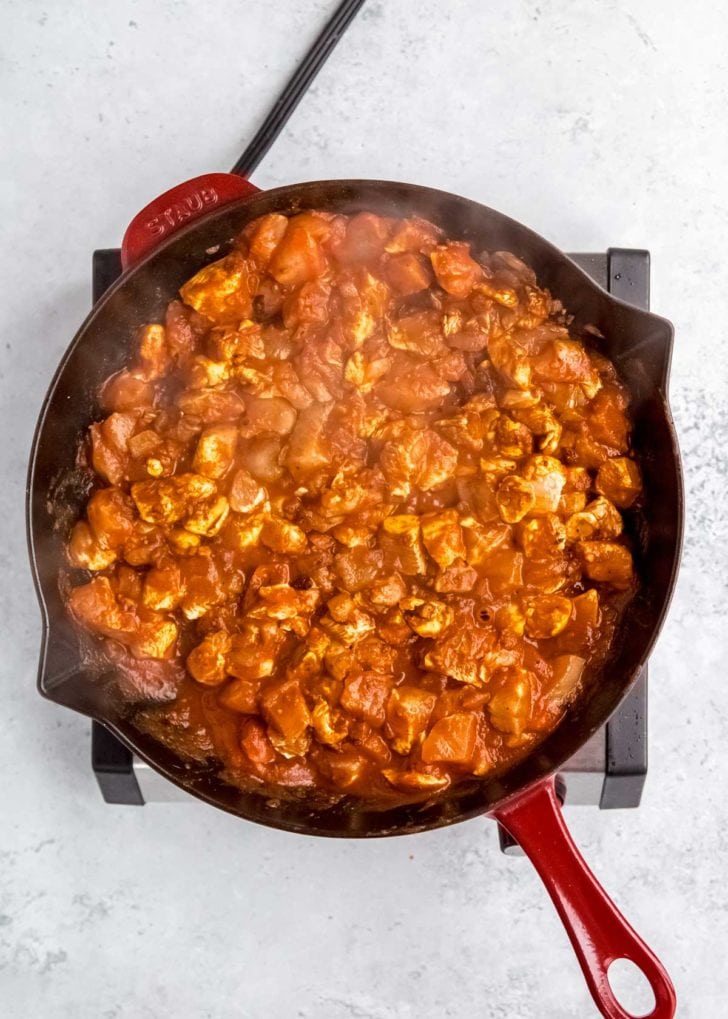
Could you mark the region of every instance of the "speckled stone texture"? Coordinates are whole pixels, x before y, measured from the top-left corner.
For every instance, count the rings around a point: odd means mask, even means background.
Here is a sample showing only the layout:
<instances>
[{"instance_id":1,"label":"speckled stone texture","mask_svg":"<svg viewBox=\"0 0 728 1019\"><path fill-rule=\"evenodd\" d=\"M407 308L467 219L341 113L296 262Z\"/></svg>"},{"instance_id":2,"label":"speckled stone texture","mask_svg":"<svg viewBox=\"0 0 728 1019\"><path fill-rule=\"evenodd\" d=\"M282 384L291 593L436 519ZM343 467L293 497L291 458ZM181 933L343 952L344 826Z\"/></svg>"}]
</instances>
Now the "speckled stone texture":
<instances>
[{"instance_id":1,"label":"speckled stone texture","mask_svg":"<svg viewBox=\"0 0 728 1019\"><path fill-rule=\"evenodd\" d=\"M0 95L2 341L0 470L2 669L0 724L0 1012L9 1019L444 1019L582 1019L596 1015L565 936L529 864L499 855L494 825L479 820L435 833L369 844L311 840L254 827L197 804L123 808L103 805L90 769L88 721L40 700L34 689L40 620L26 561L23 513L25 465L37 410L56 362L90 305L90 250L118 243L128 219L152 196L186 177L230 166L334 3L275 0L208 3L3 0ZM629 812L570 809L568 819L590 863L675 977L683 1019L718 1019L728 1014L728 945L725 630L728 529L726 475L728 353L726 132L728 7L705 0L659 2L370 0L257 175L262 187L321 177L371 176L416 181L479 199L534 227L565 250L602 250L610 245L649 247L653 256L653 308L676 323L672 397L685 457L689 517L684 564L673 608L651 666L650 772L641 809Z\"/></svg>"}]
</instances>

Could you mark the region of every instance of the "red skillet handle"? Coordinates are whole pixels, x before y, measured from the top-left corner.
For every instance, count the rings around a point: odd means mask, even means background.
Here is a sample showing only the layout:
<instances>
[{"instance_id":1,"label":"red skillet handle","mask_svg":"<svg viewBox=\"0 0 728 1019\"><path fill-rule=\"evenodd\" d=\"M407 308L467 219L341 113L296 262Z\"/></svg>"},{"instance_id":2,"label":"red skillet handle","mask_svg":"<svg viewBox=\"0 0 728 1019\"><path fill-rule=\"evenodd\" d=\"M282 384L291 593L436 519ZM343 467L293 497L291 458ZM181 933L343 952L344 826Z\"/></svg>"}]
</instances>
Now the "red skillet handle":
<instances>
[{"instance_id":1,"label":"red skillet handle","mask_svg":"<svg viewBox=\"0 0 728 1019\"><path fill-rule=\"evenodd\" d=\"M129 268L156 247L161 241L192 221L215 208L257 193L261 190L244 178L231 173L210 173L191 179L172 188L153 200L136 215L127 228L121 245L121 256L123 268Z\"/></svg>"},{"instance_id":2,"label":"red skillet handle","mask_svg":"<svg viewBox=\"0 0 728 1019\"><path fill-rule=\"evenodd\" d=\"M608 1019L635 1019L618 1002L609 984L607 971L613 961L626 957L638 966L650 983L655 997L655 1007L644 1019L672 1019L676 1010L676 995L668 974L647 945L643 942L610 900L586 864L573 841L564 821L552 779L539 785L493 812L493 816L518 842L538 871L557 909L577 955L591 993L602 1015Z\"/></svg>"}]
</instances>

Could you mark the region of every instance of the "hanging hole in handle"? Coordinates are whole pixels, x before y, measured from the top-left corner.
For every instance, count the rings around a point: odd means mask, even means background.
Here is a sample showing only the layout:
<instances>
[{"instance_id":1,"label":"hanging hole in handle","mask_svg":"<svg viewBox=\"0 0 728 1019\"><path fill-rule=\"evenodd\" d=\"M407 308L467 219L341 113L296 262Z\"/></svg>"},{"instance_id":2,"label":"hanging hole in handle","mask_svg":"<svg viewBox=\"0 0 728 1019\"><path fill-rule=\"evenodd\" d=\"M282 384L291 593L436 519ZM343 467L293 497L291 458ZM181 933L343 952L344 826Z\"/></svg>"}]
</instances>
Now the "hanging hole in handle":
<instances>
[{"instance_id":1,"label":"hanging hole in handle","mask_svg":"<svg viewBox=\"0 0 728 1019\"><path fill-rule=\"evenodd\" d=\"M614 959L608 968L607 975L610 987L622 1008L627 1010L633 1019L648 1016L652 1013L656 1005L656 998L650 982L638 965L626 958Z\"/></svg>"}]
</instances>

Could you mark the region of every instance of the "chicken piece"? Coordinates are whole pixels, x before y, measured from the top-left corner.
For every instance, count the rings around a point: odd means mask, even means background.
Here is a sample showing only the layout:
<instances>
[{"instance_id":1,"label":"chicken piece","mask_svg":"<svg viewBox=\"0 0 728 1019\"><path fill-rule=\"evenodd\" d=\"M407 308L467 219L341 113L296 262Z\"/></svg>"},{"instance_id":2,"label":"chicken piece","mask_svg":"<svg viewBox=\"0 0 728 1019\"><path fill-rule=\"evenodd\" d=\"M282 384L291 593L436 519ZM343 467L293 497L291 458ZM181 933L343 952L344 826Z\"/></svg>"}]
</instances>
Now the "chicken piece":
<instances>
[{"instance_id":1,"label":"chicken piece","mask_svg":"<svg viewBox=\"0 0 728 1019\"><path fill-rule=\"evenodd\" d=\"M496 422L494 438L496 448L501 455L507 458L518 458L530 454L533 449L533 436L525 424L515 421L507 415L500 415Z\"/></svg>"},{"instance_id":2,"label":"chicken piece","mask_svg":"<svg viewBox=\"0 0 728 1019\"><path fill-rule=\"evenodd\" d=\"M316 403L300 412L295 426L290 437L287 456L285 462L286 466L297 482L302 483L316 473L328 470L331 464L331 447L326 434L326 426L333 407L333 402Z\"/></svg>"},{"instance_id":3,"label":"chicken piece","mask_svg":"<svg viewBox=\"0 0 728 1019\"><path fill-rule=\"evenodd\" d=\"M368 601L378 608L396 606L407 593L407 587L401 576L397 573L393 573L386 576L378 578L369 586L366 593Z\"/></svg>"},{"instance_id":4,"label":"chicken piece","mask_svg":"<svg viewBox=\"0 0 728 1019\"><path fill-rule=\"evenodd\" d=\"M414 633L421 637L437 637L446 630L452 624L454 617L452 608L443 602L435 600L426 600L416 597L409 597L402 600L400 605L405 620Z\"/></svg>"},{"instance_id":5,"label":"chicken piece","mask_svg":"<svg viewBox=\"0 0 728 1019\"><path fill-rule=\"evenodd\" d=\"M257 288L259 276L255 262L246 258L239 252L233 251L229 255L206 266L180 288L180 295L185 303L199 313L218 324L234 323L251 317L253 298Z\"/></svg>"},{"instance_id":6,"label":"chicken piece","mask_svg":"<svg viewBox=\"0 0 728 1019\"><path fill-rule=\"evenodd\" d=\"M184 529L192 534L210 538L216 536L221 530L229 514L229 502L224 496L214 496L208 499L196 502L192 511L184 521Z\"/></svg>"},{"instance_id":7,"label":"chicken piece","mask_svg":"<svg viewBox=\"0 0 728 1019\"><path fill-rule=\"evenodd\" d=\"M180 605L184 595L181 572L178 565L173 561L168 561L163 565L154 567L144 574L143 596L143 603L147 608L160 612L167 612L172 611Z\"/></svg>"},{"instance_id":8,"label":"chicken piece","mask_svg":"<svg viewBox=\"0 0 728 1019\"><path fill-rule=\"evenodd\" d=\"M137 620L133 613L122 608L118 601L108 578L99 576L86 584L72 589L69 595L69 607L73 615L87 628L104 635L114 637L124 643L128 643L130 637L137 628Z\"/></svg>"},{"instance_id":9,"label":"chicken piece","mask_svg":"<svg viewBox=\"0 0 728 1019\"><path fill-rule=\"evenodd\" d=\"M410 753L414 745L426 728L435 705L436 695L419 687L404 684L391 691L386 708L386 721L393 735L391 742L392 749L398 754L405 755Z\"/></svg>"},{"instance_id":10,"label":"chicken piece","mask_svg":"<svg viewBox=\"0 0 728 1019\"><path fill-rule=\"evenodd\" d=\"M258 709L258 701L259 683L254 680L235 678L226 683L218 696L218 700L221 705L232 711L247 715L256 714Z\"/></svg>"},{"instance_id":11,"label":"chicken piece","mask_svg":"<svg viewBox=\"0 0 728 1019\"><path fill-rule=\"evenodd\" d=\"M477 715L469 711L449 715L436 722L423 742L421 752L424 763L442 762L449 764L467 765L473 757L477 735L478 721Z\"/></svg>"},{"instance_id":12,"label":"chicken piece","mask_svg":"<svg viewBox=\"0 0 728 1019\"><path fill-rule=\"evenodd\" d=\"M134 525L134 514L132 502L118 487L98 489L91 497L86 509L89 526L95 539L102 548L119 550L131 536Z\"/></svg>"},{"instance_id":13,"label":"chicken piece","mask_svg":"<svg viewBox=\"0 0 728 1019\"><path fill-rule=\"evenodd\" d=\"M172 524L182 519L189 510L197 503L208 499L216 494L216 487L213 481L200 475L190 473L180 475L167 479L157 479L136 483L131 486L131 494L140 516L146 522L156 524Z\"/></svg>"},{"instance_id":14,"label":"chicken piece","mask_svg":"<svg viewBox=\"0 0 728 1019\"><path fill-rule=\"evenodd\" d=\"M85 521L80 521L73 527L67 548L68 559L72 566L96 572L106 569L117 560L117 551L104 546L98 542Z\"/></svg>"},{"instance_id":15,"label":"chicken piece","mask_svg":"<svg viewBox=\"0 0 728 1019\"><path fill-rule=\"evenodd\" d=\"M241 397L233 391L221 389L203 389L193 390L189 389L183 392L177 399L177 406L188 422L200 428L204 425L210 425L237 420L244 413L245 405Z\"/></svg>"},{"instance_id":16,"label":"chicken piece","mask_svg":"<svg viewBox=\"0 0 728 1019\"><path fill-rule=\"evenodd\" d=\"M634 571L632 557L628 549L622 545L606 541L582 541L577 544L577 549L581 557L586 575L592 580L609 584L619 590L628 589L634 582Z\"/></svg>"},{"instance_id":17,"label":"chicken piece","mask_svg":"<svg viewBox=\"0 0 728 1019\"><path fill-rule=\"evenodd\" d=\"M457 450L434 431L426 429L421 431L407 430L397 439L385 444L380 455L380 467L390 485L390 494L404 498L415 488L425 491L429 491L448 481L453 475L457 465Z\"/></svg>"},{"instance_id":18,"label":"chicken piece","mask_svg":"<svg viewBox=\"0 0 728 1019\"><path fill-rule=\"evenodd\" d=\"M113 376L104 384L101 396L101 402L104 408L113 412L137 412L152 409L155 399L155 389L153 384L143 378L138 370L124 370Z\"/></svg>"},{"instance_id":19,"label":"chicken piece","mask_svg":"<svg viewBox=\"0 0 728 1019\"><path fill-rule=\"evenodd\" d=\"M209 320L181 302L176 300L169 303L166 310L165 321L166 344L176 366L183 366L187 364L194 353L198 351L202 340L209 329L210 325Z\"/></svg>"},{"instance_id":20,"label":"chicken piece","mask_svg":"<svg viewBox=\"0 0 728 1019\"><path fill-rule=\"evenodd\" d=\"M197 682L212 686L220 685L225 679L227 675L226 658L231 648L231 639L229 634L222 630L210 633L189 654L186 661L188 671Z\"/></svg>"},{"instance_id":21,"label":"chicken piece","mask_svg":"<svg viewBox=\"0 0 728 1019\"><path fill-rule=\"evenodd\" d=\"M494 597L510 596L524 584L524 558L520 552L507 548L501 548L494 551L487 562L486 577L490 591Z\"/></svg>"},{"instance_id":22,"label":"chicken piece","mask_svg":"<svg viewBox=\"0 0 728 1019\"><path fill-rule=\"evenodd\" d=\"M511 667L499 670L493 678L492 687L494 691L488 704L488 709L492 725L502 732L520 736L527 727L531 716L533 695L533 676L530 671L521 667Z\"/></svg>"},{"instance_id":23,"label":"chicken piece","mask_svg":"<svg viewBox=\"0 0 728 1019\"><path fill-rule=\"evenodd\" d=\"M568 519L572 515L580 513L586 508L587 502L587 495L583 492L574 492L564 491L559 502L558 511L559 515Z\"/></svg>"},{"instance_id":24,"label":"chicken piece","mask_svg":"<svg viewBox=\"0 0 728 1019\"><path fill-rule=\"evenodd\" d=\"M523 470L523 476L533 485L534 503L530 511L533 516L555 513L558 508L562 492L566 483L566 472L561 462L553 457L542 455L535 455L528 458Z\"/></svg>"},{"instance_id":25,"label":"chicken piece","mask_svg":"<svg viewBox=\"0 0 728 1019\"><path fill-rule=\"evenodd\" d=\"M639 469L632 459L625 457L619 457L607 461L598 469L596 480L596 489L618 507L623 509L632 506L641 492L642 486Z\"/></svg>"},{"instance_id":26,"label":"chicken piece","mask_svg":"<svg viewBox=\"0 0 728 1019\"><path fill-rule=\"evenodd\" d=\"M431 263L438 283L444 290L457 298L463 299L469 296L475 284L479 282L483 274L482 267L470 256L470 245L463 242L449 242L435 248L430 254Z\"/></svg>"},{"instance_id":27,"label":"chicken piece","mask_svg":"<svg viewBox=\"0 0 728 1019\"><path fill-rule=\"evenodd\" d=\"M535 378L541 382L578 383L588 388L587 395L593 396L600 385L599 377L592 365L587 352L581 342L569 339L556 339L546 344L542 351L531 359Z\"/></svg>"},{"instance_id":28,"label":"chicken piece","mask_svg":"<svg viewBox=\"0 0 728 1019\"><path fill-rule=\"evenodd\" d=\"M527 600L525 607L525 615L526 619L525 628L527 635L536 639L545 639L556 636L564 630L571 620L573 607L571 599L562 595L550 594Z\"/></svg>"},{"instance_id":29,"label":"chicken piece","mask_svg":"<svg viewBox=\"0 0 728 1019\"><path fill-rule=\"evenodd\" d=\"M414 217L413 218L398 220L390 237L385 246L385 251L389 254L397 254L403 252L414 252L428 255L437 246L443 235L441 230L433 224L426 220Z\"/></svg>"},{"instance_id":30,"label":"chicken piece","mask_svg":"<svg viewBox=\"0 0 728 1019\"><path fill-rule=\"evenodd\" d=\"M178 561L181 574L181 582L184 592L181 609L187 619L192 620L201 618L214 606L221 603L226 597L220 573L212 556L199 553L186 556Z\"/></svg>"},{"instance_id":31,"label":"chicken piece","mask_svg":"<svg viewBox=\"0 0 728 1019\"><path fill-rule=\"evenodd\" d=\"M515 602L511 602L498 608L495 614L494 619L495 626L501 633L509 631L519 637L523 636L525 631L526 617L520 606Z\"/></svg>"},{"instance_id":32,"label":"chicken piece","mask_svg":"<svg viewBox=\"0 0 728 1019\"><path fill-rule=\"evenodd\" d=\"M355 717L364 720L371 726L378 727L385 723L385 709L393 683L392 677L373 672L356 670L346 677L340 703L342 708Z\"/></svg>"},{"instance_id":33,"label":"chicken piece","mask_svg":"<svg viewBox=\"0 0 728 1019\"><path fill-rule=\"evenodd\" d=\"M258 481L266 485L272 485L284 474L282 465L283 449L281 436L265 435L260 435L249 439L243 443L240 457L249 473Z\"/></svg>"},{"instance_id":34,"label":"chicken piece","mask_svg":"<svg viewBox=\"0 0 728 1019\"><path fill-rule=\"evenodd\" d=\"M260 539L265 546L276 552L294 555L304 552L307 546L307 539L304 531L296 525L286 520L275 517L265 518L260 535Z\"/></svg>"},{"instance_id":35,"label":"chicken piece","mask_svg":"<svg viewBox=\"0 0 728 1019\"><path fill-rule=\"evenodd\" d=\"M439 574L434 583L434 590L439 593L466 593L472 591L478 579L477 571L467 564L461 559L457 559Z\"/></svg>"},{"instance_id":36,"label":"chicken piece","mask_svg":"<svg viewBox=\"0 0 728 1019\"><path fill-rule=\"evenodd\" d=\"M267 498L267 492L246 469L241 468L233 475L228 496L230 507L235 513L248 514L265 503Z\"/></svg>"},{"instance_id":37,"label":"chicken piece","mask_svg":"<svg viewBox=\"0 0 728 1019\"><path fill-rule=\"evenodd\" d=\"M255 514L248 517L242 518L236 515L228 517L220 533L222 539L226 546L237 551L246 551L256 546L259 541L265 519L264 514Z\"/></svg>"},{"instance_id":38,"label":"chicken piece","mask_svg":"<svg viewBox=\"0 0 728 1019\"><path fill-rule=\"evenodd\" d=\"M138 519L134 521L131 534L123 546L122 554L125 561L131 566L139 566L148 565L156 561L159 554L165 547L165 533L161 528Z\"/></svg>"},{"instance_id":39,"label":"chicken piece","mask_svg":"<svg viewBox=\"0 0 728 1019\"><path fill-rule=\"evenodd\" d=\"M567 532L560 518L555 514L548 514L544 516L522 521L517 527L516 531L519 543L525 555L531 557L541 558L556 554L565 548L567 536Z\"/></svg>"},{"instance_id":40,"label":"chicken piece","mask_svg":"<svg viewBox=\"0 0 728 1019\"><path fill-rule=\"evenodd\" d=\"M382 255L391 230L392 221L368 212L362 212L351 217L347 220L344 236L335 246L336 259L344 265L350 265L371 262Z\"/></svg>"},{"instance_id":41,"label":"chicken piece","mask_svg":"<svg viewBox=\"0 0 728 1019\"><path fill-rule=\"evenodd\" d=\"M255 220L246 227L244 232L248 245L248 253L261 269L266 269L276 249L286 232L288 225L287 217L278 213L269 213Z\"/></svg>"},{"instance_id":42,"label":"chicken piece","mask_svg":"<svg viewBox=\"0 0 728 1019\"><path fill-rule=\"evenodd\" d=\"M386 333L389 344L395 349L413 352L424 357L432 357L445 351L445 344L441 324L441 315L437 310L433 309L413 313L399 318L394 321L388 323Z\"/></svg>"},{"instance_id":43,"label":"chicken piece","mask_svg":"<svg viewBox=\"0 0 728 1019\"><path fill-rule=\"evenodd\" d=\"M174 656L178 632L177 626L172 620L158 618L154 620L146 620L141 622L136 633L128 640L128 644L133 654L140 658L169 659Z\"/></svg>"},{"instance_id":44,"label":"chicken piece","mask_svg":"<svg viewBox=\"0 0 728 1019\"><path fill-rule=\"evenodd\" d=\"M430 268L422 257L412 252L403 252L389 257L384 268L386 278L389 284L396 293L401 296L408 296L420 292L430 286L433 276Z\"/></svg>"},{"instance_id":45,"label":"chicken piece","mask_svg":"<svg viewBox=\"0 0 728 1019\"><path fill-rule=\"evenodd\" d=\"M407 575L426 574L427 562L420 535L420 521L417 516L410 514L400 514L388 517L382 522L380 533L380 545L384 553L385 568L396 570Z\"/></svg>"},{"instance_id":46,"label":"chicken piece","mask_svg":"<svg viewBox=\"0 0 728 1019\"><path fill-rule=\"evenodd\" d=\"M326 257L323 248L313 235L301 223L289 222L286 232L276 248L268 266L269 273L282 286L299 286L322 275L326 269Z\"/></svg>"},{"instance_id":47,"label":"chicken piece","mask_svg":"<svg viewBox=\"0 0 728 1019\"><path fill-rule=\"evenodd\" d=\"M510 540L511 529L507 524L499 523L488 527L484 526L471 516L461 517L460 521L466 552L465 559L470 566L482 566L487 562L493 552Z\"/></svg>"},{"instance_id":48,"label":"chicken piece","mask_svg":"<svg viewBox=\"0 0 728 1019\"><path fill-rule=\"evenodd\" d=\"M261 695L260 700L262 712L269 725L268 736L276 750L288 759L292 757L302 756L307 752L310 742L308 731L312 718L298 680L287 678L273 682Z\"/></svg>"},{"instance_id":49,"label":"chicken piece","mask_svg":"<svg viewBox=\"0 0 728 1019\"><path fill-rule=\"evenodd\" d=\"M600 496L588 504L582 511L572 514L566 522L566 533L570 541L611 538L617 537L622 533L623 527L622 517L614 505L605 498Z\"/></svg>"},{"instance_id":50,"label":"chicken piece","mask_svg":"<svg viewBox=\"0 0 728 1019\"><path fill-rule=\"evenodd\" d=\"M345 645L352 645L374 631L374 622L371 616L362 610L350 596L342 593L335 596L327 602L327 612L319 621L320 626L329 634Z\"/></svg>"},{"instance_id":51,"label":"chicken piece","mask_svg":"<svg viewBox=\"0 0 728 1019\"><path fill-rule=\"evenodd\" d=\"M111 485L118 485L126 478L129 465L128 441L138 425L139 415L136 411L113 413L103 421L90 426L89 430L92 448L92 464L95 471Z\"/></svg>"},{"instance_id":52,"label":"chicken piece","mask_svg":"<svg viewBox=\"0 0 728 1019\"><path fill-rule=\"evenodd\" d=\"M241 728L240 744L243 751L252 763L260 767L264 767L273 764L276 760L276 752L261 721L257 719L247 719Z\"/></svg>"},{"instance_id":53,"label":"chicken piece","mask_svg":"<svg viewBox=\"0 0 728 1019\"><path fill-rule=\"evenodd\" d=\"M320 743L334 747L339 746L349 733L349 722L343 713L332 706L323 698L317 698L312 711L312 724L316 737Z\"/></svg>"},{"instance_id":54,"label":"chicken piece","mask_svg":"<svg viewBox=\"0 0 728 1019\"><path fill-rule=\"evenodd\" d=\"M362 267L341 275L338 290L343 313L341 321L345 350L358 350L369 338L382 331L385 316L391 301L391 292L385 282Z\"/></svg>"},{"instance_id":55,"label":"chicken piece","mask_svg":"<svg viewBox=\"0 0 728 1019\"><path fill-rule=\"evenodd\" d=\"M233 370L230 362L223 360L215 360L205 355L199 354L192 359L187 375L187 380L190 388L202 390L218 387L231 380Z\"/></svg>"},{"instance_id":56,"label":"chicken piece","mask_svg":"<svg viewBox=\"0 0 728 1019\"><path fill-rule=\"evenodd\" d=\"M297 412L289 402L281 397L268 397L264 398L245 394L244 398L247 412L247 424L254 434L269 432L283 436L290 434L296 424Z\"/></svg>"},{"instance_id":57,"label":"chicken piece","mask_svg":"<svg viewBox=\"0 0 728 1019\"><path fill-rule=\"evenodd\" d=\"M513 409L514 418L524 424L533 434L539 438L538 445L539 450L544 454L553 455L558 451L563 429L561 424L550 407L542 404Z\"/></svg>"},{"instance_id":58,"label":"chicken piece","mask_svg":"<svg viewBox=\"0 0 728 1019\"><path fill-rule=\"evenodd\" d=\"M490 361L499 373L508 383L521 390L529 390L531 386L531 368L530 363L524 352L506 336L499 333L494 333L488 336L487 349Z\"/></svg>"},{"instance_id":59,"label":"chicken piece","mask_svg":"<svg viewBox=\"0 0 728 1019\"><path fill-rule=\"evenodd\" d=\"M222 479L228 472L233 465L238 436L237 428L232 425L217 425L202 432L195 451L192 466L194 471L201 475L216 480Z\"/></svg>"},{"instance_id":60,"label":"chicken piece","mask_svg":"<svg viewBox=\"0 0 728 1019\"><path fill-rule=\"evenodd\" d=\"M292 631L300 637L305 636L309 629L311 616L319 601L319 591L314 589L300 591L286 584L273 584L269 586L262 586L258 591L259 602L248 614L250 619L268 619L277 621L282 629Z\"/></svg>"},{"instance_id":61,"label":"chicken piece","mask_svg":"<svg viewBox=\"0 0 728 1019\"><path fill-rule=\"evenodd\" d=\"M421 519L421 526L423 542L427 551L442 569L449 567L458 559L464 559L466 555L466 550L458 512L453 508L435 513L426 514Z\"/></svg>"},{"instance_id":62,"label":"chicken piece","mask_svg":"<svg viewBox=\"0 0 728 1019\"><path fill-rule=\"evenodd\" d=\"M410 414L437 408L450 393L450 384L435 364L425 362L405 352L399 352L385 378L374 387L374 392L388 408Z\"/></svg>"},{"instance_id":63,"label":"chicken piece","mask_svg":"<svg viewBox=\"0 0 728 1019\"><path fill-rule=\"evenodd\" d=\"M363 350L355 350L345 363L344 376L345 380L363 394L370 392L375 384L385 377L390 369L392 364L391 357L381 354L376 351L370 352Z\"/></svg>"},{"instance_id":64,"label":"chicken piece","mask_svg":"<svg viewBox=\"0 0 728 1019\"><path fill-rule=\"evenodd\" d=\"M172 365L171 352L167 344L165 327L160 324L149 324L142 327L139 336L139 357L141 374L146 383L163 377Z\"/></svg>"},{"instance_id":65,"label":"chicken piece","mask_svg":"<svg viewBox=\"0 0 728 1019\"><path fill-rule=\"evenodd\" d=\"M353 593L364 590L374 581L382 569L383 561L383 552L379 549L371 549L361 546L355 546L348 551L340 553L334 557L334 570L342 587L347 591Z\"/></svg>"},{"instance_id":66,"label":"chicken piece","mask_svg":"<svg viewBox=\"0 0 728 1019\"><path fill-rule=\"evenodd\" d=\"M458 682L482 687L485 679L485 673L481 666L482 656L493 646L495 631L474 625L464 619L459 620L432 644L423 657L423 667L450 677Z\"/></svg>"},{"instance_id":67,"label":"chicken piece","mask_svg":"<svg viewBox=\"0 0 728 1019\"><path fill-rule=\"evenodd\" d=\"M392 786L408 794L423 793L435 793L443 791L450 785L451 780L448 774L442 770L437 770L436 766L425 766L420 769L404 771L399 771L395 769L383 769L382 774Z\"/></svg>"},{"instance_id":68,"label":"chicken piece","mask_svg":"<svg viewBox=\"0 0 728 1019\"><path fill-rule=\"evenodd\" d=\"M533 484L528 480L517 475L507 475L499 484L496 494L496 499L498 510L503 521L511 524L519 522L533 510L536 503L536 492Z\"/></svg>"},{"instance_id":69,"label":"chicken piece","mask_svg":"<svg viewBox=\"0 0 728 1019\"><path fill-rule=\"evenodd\" d=\"M231 635L231 649L227 656L227 669L229 674L243 681L254 682L272 675L276 667L277 657L285 640L285 634L276 622L246 620L240 631Z\"/></svg>"}]
</instances>

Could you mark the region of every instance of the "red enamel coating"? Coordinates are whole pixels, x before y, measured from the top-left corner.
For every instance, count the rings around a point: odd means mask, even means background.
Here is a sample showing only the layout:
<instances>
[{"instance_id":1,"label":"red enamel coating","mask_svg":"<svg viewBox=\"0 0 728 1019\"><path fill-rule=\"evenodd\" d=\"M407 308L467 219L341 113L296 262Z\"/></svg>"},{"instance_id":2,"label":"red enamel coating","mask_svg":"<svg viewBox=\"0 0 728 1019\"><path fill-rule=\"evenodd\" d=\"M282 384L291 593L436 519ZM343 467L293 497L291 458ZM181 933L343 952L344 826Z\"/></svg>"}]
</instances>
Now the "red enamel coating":
<instances>
[{"instance_id":1,"label":"red enamel coating","mask_svg":"<svg viewBox=\"0 0 728 1019\"><path fill-rule=\"evenodd\" d=\"M555 791L553 778L539 784L495 811L492 815L517 841L536 868L554 903L569 936L595 1002L605 1019L635 1019L618 1002L609 984L607 972L613 960L625 958L637 965L651 985L655 998L655 1007L644 1019L672 1019L676 1010L676 995L668 974L651 950L639 937L608 897L586 864L566 827Z\"/></svg>"},{"instance_id":2,"label":"red enamel coating","mask_svg":"<svg viewBox=\"0 0 728 1019\"><path fill-rule=\"evenodd\" d=\"M213 209L257 193L260 189L247 180L235 174L223 173L209 173L179 184L156 198L142 209L129 224L122 241L121 256L124 269L129 268L154 249L158 243L184 226Z\"/></svg>"}]
</instances>

